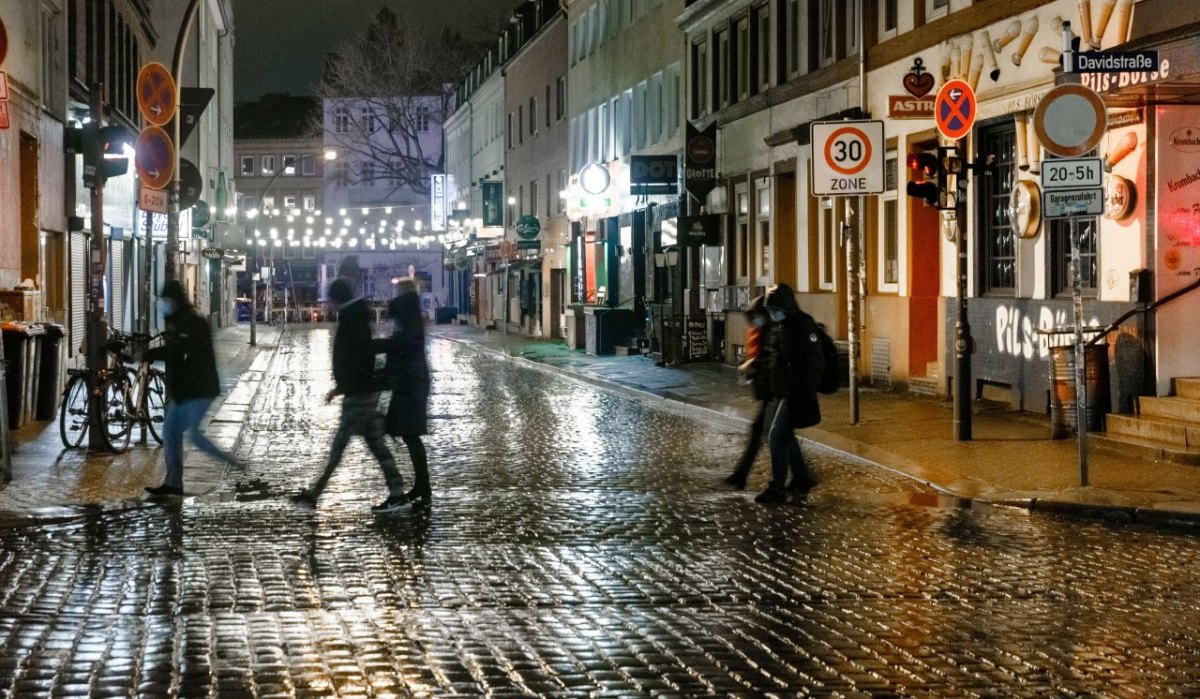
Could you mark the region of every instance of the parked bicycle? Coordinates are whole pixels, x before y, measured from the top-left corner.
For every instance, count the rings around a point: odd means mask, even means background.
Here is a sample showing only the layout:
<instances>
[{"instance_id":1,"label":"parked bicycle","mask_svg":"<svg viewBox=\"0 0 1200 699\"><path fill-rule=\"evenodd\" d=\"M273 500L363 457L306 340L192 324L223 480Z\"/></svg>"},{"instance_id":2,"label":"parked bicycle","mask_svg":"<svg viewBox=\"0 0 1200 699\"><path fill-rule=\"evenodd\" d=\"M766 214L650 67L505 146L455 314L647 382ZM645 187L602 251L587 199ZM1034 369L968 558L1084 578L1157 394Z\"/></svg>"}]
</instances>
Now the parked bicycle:
<instances>
[{"instance_id":1,"label":"parked bicycle","mask_svg":"<svg viewBox=\"0 0 1200 699\"><path fill-rule=\"evenodd\" d=\"M162 443L161 428L165 415L166 392L164 373L141 359L149 345L158 337L138 333L131 335L115 332L107 343L109 363L100 373L100 393L103 405L101 417L103 443L110 451L121 452L128 448L134 427L143 426L142 441L148 432L158 443ZM76 447L84 441L90 425L87 369L70 369L60 413L60 435L65 446ZM134 367L134 357L129 351L132 345L139 359Z\"/></svg>"}]
</instances>

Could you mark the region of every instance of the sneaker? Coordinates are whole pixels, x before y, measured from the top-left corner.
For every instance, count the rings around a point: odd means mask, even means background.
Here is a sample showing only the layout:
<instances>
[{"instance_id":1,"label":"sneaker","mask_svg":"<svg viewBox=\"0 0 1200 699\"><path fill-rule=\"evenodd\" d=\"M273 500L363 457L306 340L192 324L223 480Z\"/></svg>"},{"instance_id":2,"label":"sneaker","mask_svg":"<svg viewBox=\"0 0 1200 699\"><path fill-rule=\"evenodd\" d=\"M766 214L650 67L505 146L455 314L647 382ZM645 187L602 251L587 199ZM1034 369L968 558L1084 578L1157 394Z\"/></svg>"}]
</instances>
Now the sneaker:
<instances>
[{"instance_id":1,"label":"sneaker","mask_svg":"<svg viewBox=\"0 0 1200 699\"><path fill-rule=\"evenodd\" d=\"M755 497L755 502L762 504L769 504L786 502L787 498L786 490L770 487Z\"/></svg>"},{"instance_id":2,"label":"sneaker","mask_svg":"<svg viewBox=\"0 0 1200 699\"><path fill-rule=\"evenodd\" d=\"M151 495L157 497L176 496L180 496L184 495L183 488L171 486L165 484L155 487L145 487L145 491Z\"/></svg>"},{"instance_id":3,"label":"sneaker","mask_svg":"<svg viewBox=\"0 0 1200 699\"><path fill-rule=\"evenodd\" d=\"M303 505L315 506L317 501L317 494L310 489L305 489L291 496L291 500L295 503Z\"/></svg>"},{"instance_id":4,"label":"sneaker","mask_svg":"<svg viewBox=\"0 0 1200 699\"><path fill-rule=\"evenodd\" d=\"M371 508L373 514L394 514L411 511L413 504L406 495L400 494L391 496L383 502Z\"/></svg>"}]
</instances>

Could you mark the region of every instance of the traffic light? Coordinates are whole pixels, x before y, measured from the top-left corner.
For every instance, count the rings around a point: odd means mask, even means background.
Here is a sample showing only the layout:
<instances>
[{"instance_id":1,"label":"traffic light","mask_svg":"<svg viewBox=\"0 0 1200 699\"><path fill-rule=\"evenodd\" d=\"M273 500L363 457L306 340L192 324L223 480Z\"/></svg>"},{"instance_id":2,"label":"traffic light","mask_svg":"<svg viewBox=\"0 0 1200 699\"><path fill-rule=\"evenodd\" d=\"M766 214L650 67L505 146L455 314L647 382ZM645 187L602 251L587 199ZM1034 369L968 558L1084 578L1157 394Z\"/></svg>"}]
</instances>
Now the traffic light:
<instances>
[{"instance_id":1,"label":"traffic light","mask_svg":"<svg viewBox=\"0 0 1200 699\"><path fill-rule=\"evenodd\" d=\"M907 187L908 196L920 198L929 206L941 206L946 183L944 170L939 156L927 151L915 151L908 154L907 161L908 168L913 172L914 179L908 182Z\"/></svg>"},{"instance_id":2,"label":"traffic light","mask_svg":"<svg viewBox=\"0 0 1200 699\"><path fill-rule=\"evenodd\" d=\"M129 159L123 156L123 144L133 142L135 135L127 127L117 124L101 126L96 121L89 121L79 126L68 126L64 133L64 146L67 151L83 155L83 179L86 186L93 187L98 181L101 185L109 178L125 174L129 167Z\"/></svg>"}]
</instances>

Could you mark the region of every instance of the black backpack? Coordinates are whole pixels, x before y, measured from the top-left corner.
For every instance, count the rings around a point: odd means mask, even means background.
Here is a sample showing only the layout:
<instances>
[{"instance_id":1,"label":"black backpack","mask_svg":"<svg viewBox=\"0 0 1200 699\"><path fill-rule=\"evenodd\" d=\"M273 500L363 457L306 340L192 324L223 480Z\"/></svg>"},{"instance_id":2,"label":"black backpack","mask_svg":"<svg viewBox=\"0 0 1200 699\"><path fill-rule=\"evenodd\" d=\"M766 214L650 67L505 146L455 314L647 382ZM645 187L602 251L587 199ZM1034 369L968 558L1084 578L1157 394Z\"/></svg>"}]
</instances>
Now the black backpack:
<instances>
[{"instance_id":1,"label":"black backpack","mask_svg":"<svg viewBox=\"0 0 1200 699\"><path fill-rule=\"evenodd\" d=\"M825 367L817 386L817 392L828 395L836 393L841 386L841 378L839 368L840 363L838 350L835 343L825 330L824 325L817 322L816 331L821 347Z\"/></svg>"}]
</instances>

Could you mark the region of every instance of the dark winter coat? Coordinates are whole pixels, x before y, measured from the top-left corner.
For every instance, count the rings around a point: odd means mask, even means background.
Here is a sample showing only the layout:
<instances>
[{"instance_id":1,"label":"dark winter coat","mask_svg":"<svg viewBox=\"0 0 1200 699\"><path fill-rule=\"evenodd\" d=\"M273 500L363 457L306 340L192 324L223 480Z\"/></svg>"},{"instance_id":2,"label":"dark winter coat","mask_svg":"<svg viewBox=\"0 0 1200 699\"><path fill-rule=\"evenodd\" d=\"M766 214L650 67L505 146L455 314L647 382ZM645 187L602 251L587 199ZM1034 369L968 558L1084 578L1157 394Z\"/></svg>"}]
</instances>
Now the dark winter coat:
<instances>
[{"instance_id":1,"label":"dark winter coat","mask_svg":"<svg viewBox=\"0 0 1200 699\"><path fill-rule=\"evenodd\" d=\"M165 317L164 344L146 351L146 361L165 361L165 380L168 396L175 402L201 398L213 398L221 392L209 323L197 313L193 307L185 303L177 305L177 310Z\"/></svg>"},{"instance_id":2,"label":"dark winter coat","mask_svg":"<svg viewBox=\"0 0 1200 699\"><path fill-rule=\"evenodd\" d=\"M380 390L374 380L374 365L375 359L370 321L370 310L363 299L357 298L338 308L338 317L333 344L332 359L333 378L338 392L347 395L360 395Z\"/></svg>"},{"instance_id":3,"label":"dark winter coat","mask_svg":"<svg viewBox=\"0 0 1200 699\"><path fill-rule=\"evenodd\" d=\"M394 323L392 336L375 341L375 351L386 354L383 385L392 392L385 421L388 434L396 437L423 435L428 431L427 418L430 389L430 374L426 357L423 320L420 314L418 293L402 293L389 304L389 313Z\"/></svg>"},{"instance_id":4,"label":"dark winter coat","mask_svg":"<svg viewBox=\"0 0 1200 699\"><path fill-rule=\"evenodd\" d=\"M788 399L794 428L810 427L819 423L821 418L817 392L817 386L824 371L824 359L816 324L812 317L800 310L792 310L782 321L772 323L766 347L770 373L770 395L773 400Z\"/></svg>"}]
</instances>

